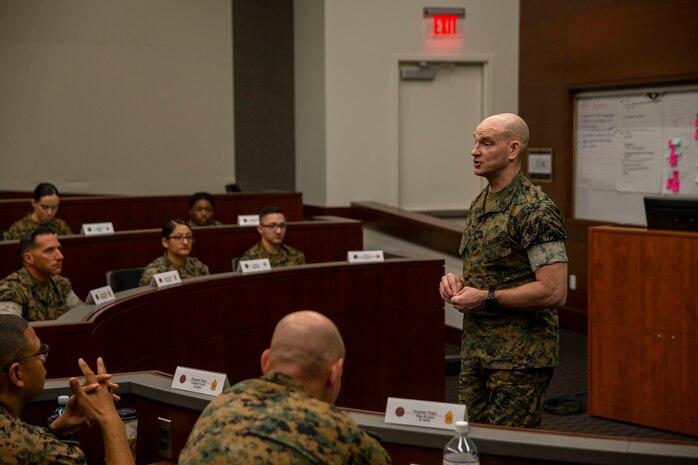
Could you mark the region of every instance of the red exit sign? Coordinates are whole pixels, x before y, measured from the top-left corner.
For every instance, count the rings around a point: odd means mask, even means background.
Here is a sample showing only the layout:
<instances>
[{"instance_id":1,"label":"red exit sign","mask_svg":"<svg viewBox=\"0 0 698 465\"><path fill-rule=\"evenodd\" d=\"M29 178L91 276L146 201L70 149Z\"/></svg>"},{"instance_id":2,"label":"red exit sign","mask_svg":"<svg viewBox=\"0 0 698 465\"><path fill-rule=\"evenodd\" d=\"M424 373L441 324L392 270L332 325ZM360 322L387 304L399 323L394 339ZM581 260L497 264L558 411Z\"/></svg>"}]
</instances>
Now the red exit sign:
<instances>
[{"instance_id":1,"label":"red exit sign","mask_svg":"<svg viewBox=\"0 0 698 465\"><path fill-rule=\"evenodd\" d=\"M433 36L457 36L457 24L458 16L446 15L434 15L433 18Z\"/></svg>"}]
</instances>

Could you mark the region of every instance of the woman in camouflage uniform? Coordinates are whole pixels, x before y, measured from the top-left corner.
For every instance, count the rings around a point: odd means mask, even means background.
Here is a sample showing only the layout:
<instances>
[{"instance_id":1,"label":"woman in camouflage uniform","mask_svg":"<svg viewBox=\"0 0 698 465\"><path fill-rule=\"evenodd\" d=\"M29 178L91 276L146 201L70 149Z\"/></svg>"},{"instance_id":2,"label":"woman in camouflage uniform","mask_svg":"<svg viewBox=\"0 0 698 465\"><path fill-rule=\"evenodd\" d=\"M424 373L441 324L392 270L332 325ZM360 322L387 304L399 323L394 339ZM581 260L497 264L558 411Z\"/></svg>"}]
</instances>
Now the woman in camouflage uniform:
<instances>
[{"instance_id":1,"label":"woman in camouflage uniform","mask_svg":"<svg viewBox=\"0 0 698 465\"><path fill-rule=\"evenodd\" d=\"M149 264L144 270L140 282L141 286L148 285L153 275L168 271L177 270L182 279L206 275L210 274L207 266L194 257L190 257L194 241L194 237L191 229L184 220L178 219L167 221L162 229L161 241L163 246L166 250L163 256L156 259Z\"/></svg>"},{"instance_id":2,"label":"woman in camouflage uniform","mask_svg":"<svg viewBox=\"0 0 698 465\"><path fill-rule=\"evenodd\" d=\"M68 225L62 220L56 217L57 212L60 200L58 190L53 184L47 183L41 183L35 188L31 202L32 210L23 218L14 223L4 234L4 240L14 240L19 239L25 234L36 229L41 226L45 226L51 229L58 235L68 235L73 234Z\"/></svg>"}]
</instances>

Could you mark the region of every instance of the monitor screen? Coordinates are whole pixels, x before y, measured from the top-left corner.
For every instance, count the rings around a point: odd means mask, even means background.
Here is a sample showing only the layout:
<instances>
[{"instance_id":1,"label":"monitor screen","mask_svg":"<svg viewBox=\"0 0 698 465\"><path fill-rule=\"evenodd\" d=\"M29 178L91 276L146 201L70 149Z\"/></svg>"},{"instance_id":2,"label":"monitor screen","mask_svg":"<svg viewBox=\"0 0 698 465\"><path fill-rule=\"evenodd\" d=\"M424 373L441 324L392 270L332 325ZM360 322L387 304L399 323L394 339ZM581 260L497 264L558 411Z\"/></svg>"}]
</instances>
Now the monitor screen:
<instances>
[{"instance_id":1,"label":"monitor screen","mask_svg":"<svg viewBox=\"0 0 698 465\"><path fill-rule=\"evenodd\" d=\"M645 196L644 201L648 229L682 230L680 231L694 231L698 232L698 197L660 196Z\"/></svg>"}]
</instances>

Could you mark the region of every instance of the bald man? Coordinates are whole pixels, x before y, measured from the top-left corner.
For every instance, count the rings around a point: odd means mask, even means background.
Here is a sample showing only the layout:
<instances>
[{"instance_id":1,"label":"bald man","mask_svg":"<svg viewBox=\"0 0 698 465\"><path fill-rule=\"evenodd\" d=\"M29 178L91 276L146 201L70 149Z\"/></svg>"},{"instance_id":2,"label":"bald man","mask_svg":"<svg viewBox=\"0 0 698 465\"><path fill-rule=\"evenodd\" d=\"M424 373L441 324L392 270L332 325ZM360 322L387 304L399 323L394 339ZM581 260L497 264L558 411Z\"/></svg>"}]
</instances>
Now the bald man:
<instances>
[{"instance_id":1,"label":"bald man","mask_svg":"<svg viewBox=\"0 0 698 465\"><path fill-rule=\"evenodd\" d=\"M460 277L450 273L442 278L439 289L442 298L463 313L462 357L460 378L459 401L466 404L470 420L474 422L509 426L540 427L545 390L558 363L559 343L559 329L556 309L565 303L567 291L567 258L564 243L566 237L563 217L554 203L525 177L521 170L521 160L528 146L529 131L525 121L515 114L506 113L485 118L474 131L475 144L471 152L474 173L487 179L488 185L471 204L467 217L459 252L463 260L463 273Z\"/></svg>"},{"instance_id":2,"label":"bald man","mask_svg":"<svg viewBox=\"0 0 698 465\"><path fill-rule=\"evenodd\" d=\"M340 389L344 360L344 343L336 326L326 317L316 312L300 311L285 316L277 325L273 334L270 347L261 356L262 378L242 381L220 395L206 407L195 425L179 458L179 465L208 464L338 464L389 464L391 459L380 444L360 429L350 416L337 409L334 404Z\"/></svg>"}]
</instances>

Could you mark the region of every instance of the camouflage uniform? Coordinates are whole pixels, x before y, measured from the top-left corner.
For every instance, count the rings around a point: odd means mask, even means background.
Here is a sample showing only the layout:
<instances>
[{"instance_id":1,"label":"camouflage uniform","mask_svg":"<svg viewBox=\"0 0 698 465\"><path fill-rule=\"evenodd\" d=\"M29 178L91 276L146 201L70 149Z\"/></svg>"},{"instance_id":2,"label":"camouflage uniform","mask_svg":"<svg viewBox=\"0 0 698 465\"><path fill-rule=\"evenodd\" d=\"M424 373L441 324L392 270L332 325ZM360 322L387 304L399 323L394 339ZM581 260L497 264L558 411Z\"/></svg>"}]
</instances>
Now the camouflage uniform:
<instances>
[{"instance_id":1,"label":"camouflage uniform","mask_svg":"<svg viewBox=\"0 0 698 465\"><path fill-rule=\"evenodd\" d=\"M249 379L239 383L220 395L207 406L196 423L179 458L179 465L228 464L270 464L279 465L302 464L332 465L367 464L377 465L390 463L390 458L380 444L360 429L358 425L345 413L325 402L309 396L304 387L290 376L276 371L271 371L258 379Z\"/></svg>"},{"instance_id":2,"label":"camouflage uniform","mask_svg":"<svg viewBox=\"0 0 698 465\"><path fill-rule=\"evenodd\" d=\"M68 225L62 220L58 218L54 218L49 222L43 225L31 219L32 211L23 218L14 223L4 234L4 240L19 240L24 234L41 226L45 226L50 228L58 235L69 235L73 234Z\"/></svg>"},{"instance_id":3,"label":"camouflage uniform","mask_svg":"<svg viewBox=\"0 0 698 465\"><path fill-rule=\"evenodd\" d=\"M272 254L266 251L261 241L260 241L244 253L242 257L240 257L240 261L252 260L265 258L269 259L271 268L306 264L304 253L297 250L285 244L281 244L279 252L275 254Z\"/></svg>"},{"instance_id":4,"label":"camouflage uniform","mask_svg":"<svg viewBox=\"0 0 698 465\"><path fill-rule=\"evenodd\" d=\"M201 225L197 224L194 220L190 219L186 221L186 223L190 228L197 227L211 226L215 226L224 225L221 222L214 219L209 220L205 225Z\"/></svg>"},{"instance_id":5,"label":"camouflage uniform","mask_svg":"<svg viewBox=\"0 0 698 465\"><path fill-rule=\"evenodd\" d=\"M539 426L544 392L559 358L559 330L556 308L549 308L534 312L483 309L463 316L462 358L459 400L467 405L470 420L475 422L530 427ZM534 269L550 264L567 261L564 245L565 235L564 220L558 208L545 194L538 191L520 171L504 190L492 195L486 187L471 204L459 252L463 259L463 280L466 286L482 289L501 289L514 288L536 280Z\"/></svg>"},{"instance_id":6,"label":"camouflage uniform","mask_svg":"<svg viewBox=\"0 0 698 465\"><path fill-rule=\"evenodd\" d=\"M67 311L81 303L80 299L72 292L70 280L61 276L51 276L46 284L34 279L25 267L7 276L0 283L0 313L19 313L19 307L15 311L14 307L21 306L21 316L28 321L54 320ZM7 303L13 303L17 305Z\"/></svg>"},{"instance_id":7,"label":"camouflage uniform","mask_svg":"<svg viewBox=\"0 0 698 465\"><path fill-rule=\"evenodd\" d=\"M171 271L176 269L167 256L167 251L163 256L156 259L146 266L143 272L139 285L144 286L148 285L153 275L164 272ZM186 260L184 270L178 270L181 279L196 277L210 274L207 266L194 257L187 257Z\"/></svg>"},{"instance_id":8,"label":"camouflage uniform","mask_svg":"<svg viewBox=\"0 0 698 465\"><path fill-rule=\"evenodd\" d=\"M33 465L56 464L63 465L86 464L87 462L83 452L80 448L78 443L73 441L62 441L56 438L48 428L42 428L28 424L10 414L4 407L0 406L0 465Z\"/></svg>"}]
</instances>

